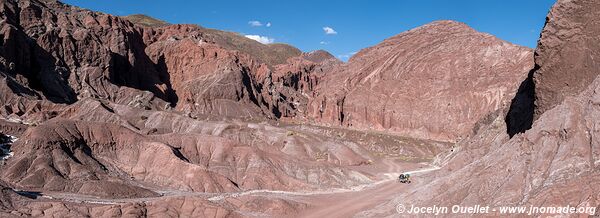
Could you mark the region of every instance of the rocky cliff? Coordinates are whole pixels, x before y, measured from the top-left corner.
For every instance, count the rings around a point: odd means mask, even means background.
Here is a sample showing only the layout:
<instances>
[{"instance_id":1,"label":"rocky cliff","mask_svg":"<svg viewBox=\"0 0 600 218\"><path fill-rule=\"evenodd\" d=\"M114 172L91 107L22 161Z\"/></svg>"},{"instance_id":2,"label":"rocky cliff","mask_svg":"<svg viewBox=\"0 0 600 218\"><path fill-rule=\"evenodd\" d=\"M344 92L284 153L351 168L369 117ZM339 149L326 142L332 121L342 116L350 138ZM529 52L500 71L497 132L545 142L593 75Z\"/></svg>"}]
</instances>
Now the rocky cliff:
<instances>
[{"instance_id":1,"label":"rocky cliff","mask_svg":"<svg viewBox=\"0 0 600 218\"><path fill-rule=\"evenodd\" d=\"M597 9L599 4L595 1L568 1L560 0L550 11L537 48L535 61L537 68L533 75L535 83L536 109L536 114L540 115L563 101L566 97L575 96L587 88L598 75L598 62L593 58L598 56L600 38L594 37L598 32L598 22L600 22L600 13Z\"/></svg>"}]
</instances>

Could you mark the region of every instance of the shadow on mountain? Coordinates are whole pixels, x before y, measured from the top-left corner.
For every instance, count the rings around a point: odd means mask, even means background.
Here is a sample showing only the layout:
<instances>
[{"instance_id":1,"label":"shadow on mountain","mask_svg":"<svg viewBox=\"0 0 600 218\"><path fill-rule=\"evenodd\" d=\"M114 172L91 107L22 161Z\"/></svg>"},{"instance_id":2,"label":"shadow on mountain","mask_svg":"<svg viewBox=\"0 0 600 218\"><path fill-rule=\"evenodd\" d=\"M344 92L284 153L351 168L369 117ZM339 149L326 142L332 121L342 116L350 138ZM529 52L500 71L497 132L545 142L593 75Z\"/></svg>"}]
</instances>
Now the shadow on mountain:
<instances>
[{"instance_id":1,"label":"shadow on mountain","mask_svg":"<svg viewBox=\"0 0 600 218\"><path fill-rule=\"evenodd\" d=\"M531 129L533 121L534 116L535 102L535 84L533 80L533 73L539 69L538 64L528 73L528 77L521 83L517 92L511 103L509 110L506 116L505 121L507 128L507 132L511 138L516 134L525 132L527 130Z\"/></svg>"}]
</instances>

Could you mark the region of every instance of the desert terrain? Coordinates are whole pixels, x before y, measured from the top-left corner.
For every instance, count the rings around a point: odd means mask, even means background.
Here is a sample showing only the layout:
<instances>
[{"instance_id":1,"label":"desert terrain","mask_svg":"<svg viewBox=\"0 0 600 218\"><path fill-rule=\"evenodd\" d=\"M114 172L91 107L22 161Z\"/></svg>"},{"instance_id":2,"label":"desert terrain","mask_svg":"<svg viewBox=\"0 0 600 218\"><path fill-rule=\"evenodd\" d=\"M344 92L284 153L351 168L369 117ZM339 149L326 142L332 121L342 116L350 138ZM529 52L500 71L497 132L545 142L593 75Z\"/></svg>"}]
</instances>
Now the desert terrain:
<instances>
[{"instance_id":1,"label":"desert terrain","mask_svg":"<svg viewBox=\"0 0 600 218\"><path fill-rule=\"evenodd\" d=\"M598 138L600 115L600 47L600 2L589 0L558 0L550 11L536 49L519 46L474 29L461 22L446 20L436 21L395 35L369 48L362 49L346 63L323 50L305 52L286 44L262 44L236 33L187 24L171 24L143 15L117 16L75 7L55 0L0 0L0 208L0 217L387 217L412 216L398 212L398 204L430 205L549 206L600 207L600 142ZM398 183L399 174L411 174L411 183ZM475 214L444 215L462 217Z\"/></svg>"}]
</instances>

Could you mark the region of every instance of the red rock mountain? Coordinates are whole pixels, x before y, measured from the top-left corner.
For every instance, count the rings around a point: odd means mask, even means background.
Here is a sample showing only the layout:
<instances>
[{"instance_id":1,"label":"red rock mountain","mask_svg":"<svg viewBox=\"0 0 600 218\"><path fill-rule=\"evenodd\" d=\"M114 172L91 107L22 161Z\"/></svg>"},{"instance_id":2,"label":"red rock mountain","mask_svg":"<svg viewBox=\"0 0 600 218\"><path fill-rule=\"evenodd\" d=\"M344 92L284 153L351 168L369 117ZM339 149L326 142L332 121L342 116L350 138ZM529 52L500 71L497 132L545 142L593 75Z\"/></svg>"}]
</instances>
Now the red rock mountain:
<instances>
[{"instance_id":1,"label":"red rock mountain","mask_svg":"<svg viewBox=\"0 0 600 218\"><path fill-rule=\"evenodd\" d=\"M387 130L408 136L447 141L455 141L477 131L476 122L495 113L513 97L514 89L532 67L532 52L527 48L516 46L485 33L480 33L461 23L450 21L438 21L406 32L390 38L378 45L362 50L350 59L349 63L328 73L317 88L317 96L309 103L308 116L321 122L361 129Z\"/></svg>"},{"instance_id":2,"label":"red rock mountain","mask_svg":"<svg viewBox=\"0 0 600 218\"><path fill-rule=\"evenodd\" d=\"M194 25L173 25L142 15L119 17L69 6L54 0L0 0L0 155L0 217L27 216L84 217L190 217L315 216L372 216L395 215L396 203L407 201L425 204L487 203L491 205L560 204L599 206L597 119L597 74L594 70L596 55L594 30L598 4L587 0L559 0L550 13L535 55L527 48L517 46L453 21L438 21L394 36L375 46L361 50L346 64L325 51L302 52L292 46L280 44L264 45L235 33L209 29ZM406 187L395 182L399 172L431 172L415 176L415 183Z\"/></svg>"}]
</instances>

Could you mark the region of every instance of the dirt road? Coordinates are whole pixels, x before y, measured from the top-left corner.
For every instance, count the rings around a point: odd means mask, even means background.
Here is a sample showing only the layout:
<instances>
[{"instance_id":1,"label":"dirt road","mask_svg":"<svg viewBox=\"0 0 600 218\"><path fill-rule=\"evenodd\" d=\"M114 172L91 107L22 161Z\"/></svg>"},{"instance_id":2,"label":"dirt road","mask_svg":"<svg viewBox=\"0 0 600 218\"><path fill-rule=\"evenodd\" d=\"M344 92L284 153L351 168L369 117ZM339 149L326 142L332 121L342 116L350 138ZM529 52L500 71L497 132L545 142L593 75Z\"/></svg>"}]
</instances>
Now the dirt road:
<instances>
[{"instance_id":1,"label":"dirt road","mask_svg":"<svg viewBox=\"0 0 600 218\"><path fill-rule=\"evenodd\" d=\"M154 190L162 196L154 197L122 199L107 199L90 196L74 194L56 193L43 193L39 197L70 202L101 204L118 204L134 202L146 202L168 197L203 197L210 201L217 202L230 198L236 198L249 195L275 195L292 199L312 205L314 206L297 217L349 217L359 212L388 201L408 187L418 185L418 183L406 184L397 183L396 179L400 173L408 173L415 176L440 169L439 167L423 164L418 168L406 169L407 166L389 159L384 159L380 165L386 168L378 174L381 179L369 184L362 185L351 187L344 189L338 189L311 191L297 191L252 190L243 192L215 194L177 191L163 190Z\"/></svg>"},{"instance_id":2,"label":"dirt road","mask_svg":"<svg viewBox=\"0 0 600 218\"><path fill-rule=\"evenodd\" d=\"M322 195L304 199L307 203L317 206L302 213L297 217L351 217L357 213L373 207L377 205L385 203L391 200L399 193L406 190L410 186L415 186L419 183L404 184L397 182L396 179L399 174L393 172L402 172L417 176L428 172L438 170L440 167L430 166L425 168L406 171L400 171L403 166L390 160L384 160L384 163L390 168L386 176L392 177L369 188L346 193Z\"/></svg>"}]
</instances>

